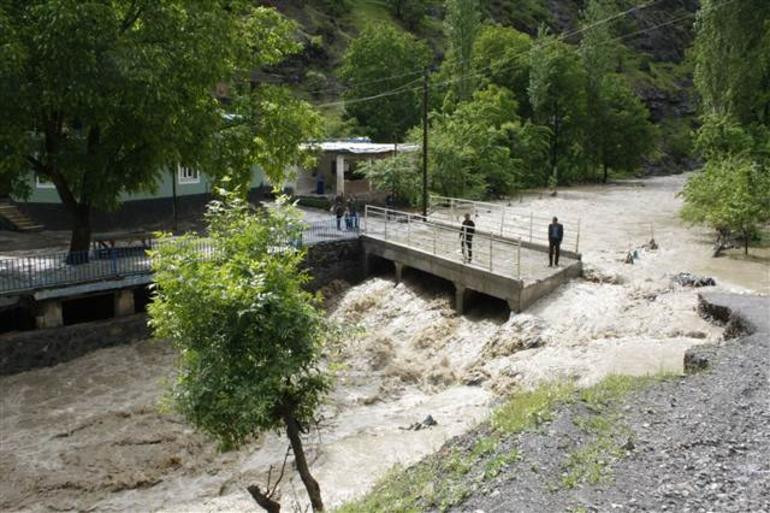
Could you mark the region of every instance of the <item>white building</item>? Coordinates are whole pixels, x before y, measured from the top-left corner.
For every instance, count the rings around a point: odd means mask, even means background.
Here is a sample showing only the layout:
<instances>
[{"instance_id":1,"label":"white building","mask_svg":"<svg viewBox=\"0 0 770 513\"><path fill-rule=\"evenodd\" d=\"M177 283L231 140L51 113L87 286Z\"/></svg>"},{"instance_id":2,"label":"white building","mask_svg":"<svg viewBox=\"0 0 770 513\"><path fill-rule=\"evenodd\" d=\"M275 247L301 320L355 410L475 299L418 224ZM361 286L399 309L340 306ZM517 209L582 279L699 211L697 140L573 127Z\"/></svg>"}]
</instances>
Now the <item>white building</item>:
<instances>
[{"instance_id":1,"label":"white building","mask_svg":"<svg viewBox=\"0 0 770 513\"><path fill-rule=\"evenodd\" d=\"M391 156L399 152L413 152L418 150L420 146L413 144L373 143L366 139L354 139L341 141L328 141L308 143L302 147L316 150L320 153L314 169L297 169L293 178L286 182L285 186L293 189L295 195L302 196L320 196L331 197L348 194L357 195L363 195L373 192L370 182L356 171L359 163L363 161Z\"/></svg>"}]
</instances>

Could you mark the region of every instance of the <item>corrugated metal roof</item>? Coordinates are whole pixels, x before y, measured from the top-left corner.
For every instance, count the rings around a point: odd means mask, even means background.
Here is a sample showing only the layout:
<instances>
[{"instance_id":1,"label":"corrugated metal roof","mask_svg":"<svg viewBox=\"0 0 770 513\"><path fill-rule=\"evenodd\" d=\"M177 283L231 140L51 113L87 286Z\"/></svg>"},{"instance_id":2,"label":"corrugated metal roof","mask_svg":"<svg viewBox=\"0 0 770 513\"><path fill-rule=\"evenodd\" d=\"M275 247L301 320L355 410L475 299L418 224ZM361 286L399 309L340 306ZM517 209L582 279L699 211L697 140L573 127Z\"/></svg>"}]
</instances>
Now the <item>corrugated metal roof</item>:
<instances>
[{"instance_id":1,"label":"corrugated metal roof","mask_svg":"<svg viewBox=\"0 0 770 513\"><path fill-rule=\"evenodd\" d=\"M302 144L302 148L318 149L325 152L329 152L359 154L378 154L392 152L396 150L400 152L411 152L419 150L419 145L413 144L374 143L366 141L360 141L354 140L352 141L322 141Z\"/></svg>"}]
</instances>

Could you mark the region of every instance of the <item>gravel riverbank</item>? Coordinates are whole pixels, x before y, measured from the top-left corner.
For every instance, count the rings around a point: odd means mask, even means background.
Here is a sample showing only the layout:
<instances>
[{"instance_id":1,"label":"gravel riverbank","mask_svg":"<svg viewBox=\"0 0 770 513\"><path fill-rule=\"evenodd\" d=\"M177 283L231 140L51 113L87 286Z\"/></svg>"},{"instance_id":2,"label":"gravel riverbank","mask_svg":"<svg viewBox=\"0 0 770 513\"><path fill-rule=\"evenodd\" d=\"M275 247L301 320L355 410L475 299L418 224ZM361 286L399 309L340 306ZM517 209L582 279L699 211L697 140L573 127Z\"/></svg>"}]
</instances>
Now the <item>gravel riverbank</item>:
<instances>
[{"instance_id":1,"label":"gravel riverbank","mask_svg":"<svg viewBox=\"0 0 770 513\"><path fill-rule=\"evenodd\" d=\"M683 377L669 378L625 396L615 410L614 428L608 438L610 442L597 444L596 434L581 428L587 406L579 401L563 407L550 422L505 443L518 449L519 459L491 481L475 488L467 499L451 510L457 512L487 513L500 512L659 512L770 512L770 297L712 293L701 295L701 313L719 323L727 323L726 335L737 337L716 346L700 346L690 350L686 359L695 365L706 364L706 369Z\"/></svg>"}]
</instances>

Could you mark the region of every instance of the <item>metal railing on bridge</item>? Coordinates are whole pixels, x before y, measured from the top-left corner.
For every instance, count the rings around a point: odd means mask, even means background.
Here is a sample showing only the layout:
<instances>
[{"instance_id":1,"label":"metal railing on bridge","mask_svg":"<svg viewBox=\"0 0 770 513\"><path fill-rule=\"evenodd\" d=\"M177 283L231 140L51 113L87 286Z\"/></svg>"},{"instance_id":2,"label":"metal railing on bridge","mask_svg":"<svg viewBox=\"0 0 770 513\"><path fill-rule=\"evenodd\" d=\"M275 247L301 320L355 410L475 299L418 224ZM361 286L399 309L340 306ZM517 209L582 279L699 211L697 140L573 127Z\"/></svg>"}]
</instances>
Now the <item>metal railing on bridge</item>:
<instances>
[{"instance_id":1,"label":"metal railing on bridge","mask_svg":"<svg viewBox=\"0 0 770 513\"><path fill-rule=\"evenodd\" d=\"M146 250L156 248L159 242L153 239L148 246L120 246L113 248L95 249L78 254L60 252L0 258L0 295L14 294L50 288L89 283L147 274L151 273L151 262ZM285 242L296 247L312 245L317 243L358 237L358 229L338 230L334 218L327 221L308 223L300 239ZM210 255L211 247L205 239L193 241L203 255ZM68 262L80 262L76 266Z\"/></svg>"},{"instance_id":2,"label":"metal railing on bridge","mask_svg":"<svg viewBox=\"0 0 770 513\"><path fill-rule=\"evenodd\" d=\"M501 204L448 197L431 194L430 199L431 218L446 214L453 223L459 221L465 213L471 213L477 225L487 231L533 243L539 243L547 245L548 226L551 222L551 218L544 216L537 216L532 213L517 209ZM559 222L564 226L564 239L562 244L566 248L574 247L574 252L579 253L581 222L580 218L575 222L559 218Z\"/></svg>"},{"instance_id":3,"label":"metal railing on bridge","mask_svg":"<svg viewBox=\"0 0 770 513\"><path fill-rule=\"evenodd\" d=\"M497 274L517 278L521 278L521 239L501 236L481 229L477 226L470 240L470 248L466 243L465 235L460 225L453 226L418 214L366 205L365 211L363 233L368 236L419 250L443 258L459 262Z\"/></svg>"}]
</instances>

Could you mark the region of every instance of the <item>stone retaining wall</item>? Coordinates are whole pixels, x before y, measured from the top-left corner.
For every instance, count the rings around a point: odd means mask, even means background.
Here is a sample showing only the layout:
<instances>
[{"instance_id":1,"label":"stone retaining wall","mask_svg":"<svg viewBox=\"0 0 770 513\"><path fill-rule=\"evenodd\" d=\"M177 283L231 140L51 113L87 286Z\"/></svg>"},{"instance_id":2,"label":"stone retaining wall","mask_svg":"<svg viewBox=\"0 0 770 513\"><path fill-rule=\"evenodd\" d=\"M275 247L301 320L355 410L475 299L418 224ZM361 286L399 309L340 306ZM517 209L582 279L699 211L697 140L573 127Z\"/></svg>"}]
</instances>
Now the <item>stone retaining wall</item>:
<instances>
[{"instance_id":1,"label":"stone retaining wall","mask_svg":"<svg viewBox=\"0 0 770 513\"><path fill-rule=\"evenodd\" d=\"M12 374L35 368L55 365L73 359L96 349L127 343L148 338L150 334L147 324L147 317L144 313L130 316L47 329L11 333L0 337L0 375Z\"/></svg>"},{"instance_id":2,"label":"stone retaining wall","mask_svg":"<svg viewBox=\"0 0 770 513\"><path fill-rule=\"evenodd\" d=\"M343 280L354 284L364 279L362 244L360 238L319 243L309 247L305 263L313 278L308 287L312 290L317 290L334 280Z\"/></svg>"}]
</instances>

